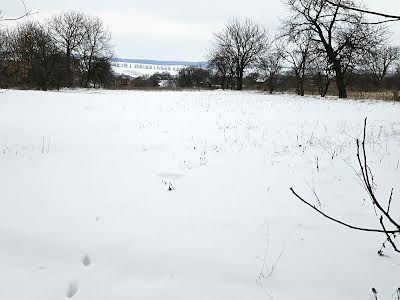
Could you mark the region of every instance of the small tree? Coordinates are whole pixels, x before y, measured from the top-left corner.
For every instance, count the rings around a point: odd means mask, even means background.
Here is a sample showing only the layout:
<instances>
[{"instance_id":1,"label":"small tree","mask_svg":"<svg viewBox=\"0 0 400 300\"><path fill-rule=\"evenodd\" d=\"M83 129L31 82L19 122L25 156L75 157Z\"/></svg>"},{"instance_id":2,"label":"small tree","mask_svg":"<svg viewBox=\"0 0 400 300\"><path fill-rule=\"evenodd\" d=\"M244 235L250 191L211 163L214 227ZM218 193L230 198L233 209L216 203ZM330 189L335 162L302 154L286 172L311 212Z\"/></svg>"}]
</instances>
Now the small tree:
<instances>
[{"instance_id":1,"label":"small tree","mask_svg":"<svg viewBox=\"0 0 400 300\"><path fill-rule=\"evenodd\" d=\"M99 86L105 87L109 86L112 82L114 77L112 69L111 64L108 58L100 57L102 58L97 59L93 64L93 74L92 79L94 87Z\"/></svg>"},{"instance_id":2,"label":"small tree","mask_svg":"<svg viewBox=\"0 0 400 300\"><path fill-rule=\"evenodd\" d=\"M365 70L371 75L377 87L381 86L382 81L383 81L391 70L394 65L400 58L400 53L399 48L390 46L379 46L375 49L374 49L365 56L365 61L363 65L365 66Z\"/></svg>"},{"instance_id":3,"label":"small tree","mask_svg":"<svg viewBox=\"0 0 400 300\"><path fill-rule=\"evenodd\" d=\"M210 73L214 73L214 76L220 79L220 85L223 90L227 87L227 84L232 82L232 79L235 75L235 66L233 62L229 56L223 51L219 49L211 50L210 56L208 62L208 66L210 70Z\"/></svg>"},{"instance_id":4,"label":"small tree","mask_svg":"<svg viewBox=\"0 0 400 300\"><path fill-rule=\"evenodd\" d=\"M314 84L317 86L320 97L324 97L327 95L333 76L334 78L334 73L330 64L329 63L327 58L323 56L322 57L318 55L314 55L309 66L309 73L311 74Z\"/></svg>"},{"instance_id":5,"label":"small tree","mask_svg":"<svg viewBox=\"0 0 400 300\"><path fill-rule=\"evenodd\" d=\"M271 95L276 89L279 83L281 78L282 66L282 54L281 50L275 50L260 58L257 64L257 69L258 69L261 80L263 80L265 86L264 91L268 90Z\"/></svg>"},{"instance_id":6,"label":"small tree","mask_svg":"<svg viewBox=\"0 0 400 300\"><path fill-rule=\"evenodd\" d=\"M305 96L305 86L306 72L309 65L312 60L311 56L312 48L311 34L308 31L295 34L289 31L284 33L283 41L286 45L282 52L282 56L285 61L290 65L294 75L296 79L296 91L299 96Z\"/></svg>"},{"instance_id":7,"label":"small tree","mask_svg":"<svg viewBox=\"0 0 400 300\"><path fill-rule=\"evenodd\" d=\"M202 86L207 86L207 88L210 84L210 74L208 70L203 68L192 66L179 70L177 77L177 82L179 87L190 88L196 87L198 90Z\"/></svg>"}]
</instances>

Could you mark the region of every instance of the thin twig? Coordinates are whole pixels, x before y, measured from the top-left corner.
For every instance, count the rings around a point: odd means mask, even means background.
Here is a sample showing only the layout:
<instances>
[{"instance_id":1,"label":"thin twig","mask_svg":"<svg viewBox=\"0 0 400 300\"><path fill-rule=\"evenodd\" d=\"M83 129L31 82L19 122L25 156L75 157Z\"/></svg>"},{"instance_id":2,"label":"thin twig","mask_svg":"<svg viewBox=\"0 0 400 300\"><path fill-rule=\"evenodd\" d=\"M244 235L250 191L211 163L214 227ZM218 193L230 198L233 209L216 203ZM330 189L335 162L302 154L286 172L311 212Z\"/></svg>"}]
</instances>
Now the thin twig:
<instances>
[{"instance_id":1,"label":"thin twig","mask_svg":"<svg viewBox=\"0 0 400 300\"><path fill-rule=\"evenodd\" d=\"M381 216L380 219L380 223L382 227L383 228L388 240L392 246L394 250L395 251L399 253L400 253L400 252L393 241L389 233L386 229L383 222L383 216Z\"/></svg>"},{"instance_id":2,"label":"thin twig","mask_svg":"<svg viewBox=\"0 0 400 300\"><path fill-rule=\"evenodd\" d=\"M389 214L391 204L393 195L393 190L394 190L392 187L391 192L388 203L387 213Z\"/></svg>"}]
</instances>

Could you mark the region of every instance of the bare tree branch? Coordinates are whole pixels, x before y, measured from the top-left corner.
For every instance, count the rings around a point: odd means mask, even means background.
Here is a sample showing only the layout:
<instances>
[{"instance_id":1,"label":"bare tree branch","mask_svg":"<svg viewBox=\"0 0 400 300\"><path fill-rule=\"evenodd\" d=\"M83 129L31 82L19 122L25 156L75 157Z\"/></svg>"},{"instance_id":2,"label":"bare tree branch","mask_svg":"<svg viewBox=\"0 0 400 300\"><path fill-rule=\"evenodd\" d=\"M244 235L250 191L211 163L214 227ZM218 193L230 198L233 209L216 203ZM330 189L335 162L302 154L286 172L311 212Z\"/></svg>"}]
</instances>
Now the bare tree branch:
<instances>
[{"instance_id":1,"label":"bare tree branch","mask_svg":"<svg viewBox=\"0 0 400 300\"><path fill-rule=\"evenodd\" d=\"M340 3L336 3L330 0L327 0L325 1L332 5L338 7L345 9L359 12L369 14L392 19L394 19L390 21L400 21L400 16L381 13L368 10L355 7L348 6Z\"/></svg>"},{"instance_id":2,"label":"bare tree branch","mask_svg":"<svg viewBox=\"0 0 400 300\"><path fill-rule=\"evenodd\" d=\"M400 227L399 223L395 221L392 215L390 215L390 208L392 201L393 193L393 189L392 187L386 211L378 200L375 195L373 184L373 175L367 163L367 157L365 144L366 134L367 118L365 118L364 123L363 137L362 140L361 145L359 139L356 140L357 144L357 158L361 172L360 176L363 184L373 204L376 214L379 212L382 214L379 219L382 229L374 229L356 226L347 223L328 215L304 199L295 192L293 188L290 188L291 192L301 201L326 218L332 221L352 229L362 231L384 233L386 236L386 240L382 245L381 249L378 252L379 255L383 255L382 250L385 246L386 241L390 243L395 252L400 252L395 243L394 240L399 233L400 235ZM383 221L386 220L392 224L396 229L388 231ZM362 150L360 152L360 145Z\"/></svg>"},{"instance_id":3,"label":"bare tree branch","mask_svg":"<svg viewBox=\"0 0 400 300\"><path fill-rule=\"evenodd\" d=\"M356 230L371 232L386 233L397 233L400 231L396 230L386 231L385 230L377 229L365 228L352 225L344 222L338 219L332 217L328 215L319 209L314 205L313 205L304 199L299 195L295 192L293 188L290 188L291 192L300 200L304 203L309 206L320 214L322 215L330 220L349 228Z\"/></svg>"},{"instance_id":4,"label":"bare tree branch","mask_svg":"<svg viewBox=\"0 0 400 300\"><path fill-rule=\"evenodd\" d=\"M24 8L24 13L21 15L17 17L11 17L5 18L1 16L1 10L0 13L0 22L7 21L16 21L24 18L31 15L36 14L39 12L37 11L33 11L28 9L24 0L21 0L21 2Z\"/></svg>"}]
</instances>

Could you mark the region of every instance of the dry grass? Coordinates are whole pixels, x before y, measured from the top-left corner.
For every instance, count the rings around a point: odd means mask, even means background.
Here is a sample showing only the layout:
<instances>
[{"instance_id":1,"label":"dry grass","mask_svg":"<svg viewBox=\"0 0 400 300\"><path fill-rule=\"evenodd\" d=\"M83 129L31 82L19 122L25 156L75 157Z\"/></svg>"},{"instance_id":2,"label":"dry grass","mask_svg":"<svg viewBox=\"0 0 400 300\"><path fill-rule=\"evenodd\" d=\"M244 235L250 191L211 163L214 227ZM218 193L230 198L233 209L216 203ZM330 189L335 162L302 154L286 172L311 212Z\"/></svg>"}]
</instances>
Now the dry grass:
<instances>
[{"instance_id":1,"label":"dry grass","mask_svg":"<svg viewBox=\"0 0 400 300\"><path fill-rule=\"evenodd\" d=\"M349 98L362 99L370 99L388 101L400 101L400 92L398 91L381 91L373 92L355 91L349 90L348 93Z\"/></svg>"}]
</instances>

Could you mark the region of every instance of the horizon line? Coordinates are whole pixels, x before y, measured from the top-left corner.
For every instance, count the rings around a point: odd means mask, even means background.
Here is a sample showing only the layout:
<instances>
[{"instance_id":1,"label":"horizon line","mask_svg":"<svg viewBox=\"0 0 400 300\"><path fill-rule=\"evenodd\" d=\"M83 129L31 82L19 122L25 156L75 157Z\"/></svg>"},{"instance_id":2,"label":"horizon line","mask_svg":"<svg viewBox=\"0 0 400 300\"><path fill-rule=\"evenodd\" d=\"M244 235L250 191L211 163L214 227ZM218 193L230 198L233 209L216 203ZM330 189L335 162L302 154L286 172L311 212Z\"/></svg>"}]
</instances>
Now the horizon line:
<instances>
[{"instance_id":1,"label":"horizon line","mask_svg":"<svg viewBox=\"0 0 400 300\"><path fill-rule=\"evenodd\" d=\"M203 66L208 64L208 62L206 61L201 61L173 60L166 60L146 59L139 59L127 58L115 57L111 59L113 60L111 61L119 62L132 63L153 64L158 65L156 64L167 65L186 65L193 66L191 65L199 66Z\"/></svg>"}]
</instances>

